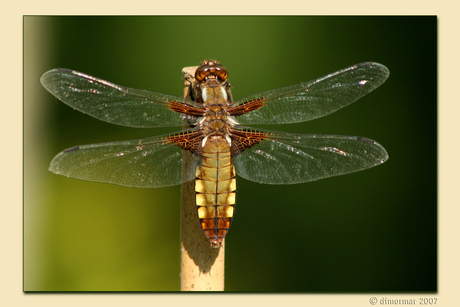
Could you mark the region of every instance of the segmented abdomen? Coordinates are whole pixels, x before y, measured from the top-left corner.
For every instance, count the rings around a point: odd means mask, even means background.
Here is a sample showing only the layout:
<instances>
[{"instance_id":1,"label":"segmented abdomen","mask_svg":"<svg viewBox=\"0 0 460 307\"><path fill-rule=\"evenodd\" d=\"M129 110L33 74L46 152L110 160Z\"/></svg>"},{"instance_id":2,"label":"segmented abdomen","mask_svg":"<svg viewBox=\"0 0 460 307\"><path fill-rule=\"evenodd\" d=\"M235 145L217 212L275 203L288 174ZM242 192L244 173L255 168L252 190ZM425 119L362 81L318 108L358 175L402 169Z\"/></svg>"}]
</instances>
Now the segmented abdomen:
<instances>
[{"instance_id":1,"label":"segmented abdomen","mask_svg":"<svg viewBox=\"0 0 460 307\"><path fill-rule=\"evenodd\" d=\"M230 148L226 140L222 135L209 136L202 151L202 164L196 167L196 181L195 185L196 197L196 203L201 226L211 243L211 247L220 247L223 240L228 231L233 217L236 192L236 186L235 169L231 161L231 157Z\"/></svg>"}]
</instances>

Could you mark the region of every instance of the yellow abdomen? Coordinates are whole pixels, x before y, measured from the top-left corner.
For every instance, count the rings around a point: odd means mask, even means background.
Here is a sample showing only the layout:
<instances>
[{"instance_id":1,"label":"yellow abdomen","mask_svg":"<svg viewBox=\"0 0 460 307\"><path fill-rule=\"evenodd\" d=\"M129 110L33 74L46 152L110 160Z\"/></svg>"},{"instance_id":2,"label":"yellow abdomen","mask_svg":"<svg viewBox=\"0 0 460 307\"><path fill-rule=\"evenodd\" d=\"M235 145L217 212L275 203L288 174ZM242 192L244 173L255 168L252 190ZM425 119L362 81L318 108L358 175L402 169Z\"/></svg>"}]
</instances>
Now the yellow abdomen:
<instances>
[{"instance_id":1,"label":"yellow abdomen","mask_svg":"<svg viewBox=\"0 0 460 307\"><path fill-rule=\"evenodd\" d=\"M236 186L235 169L232 163L231 158L230 148L225 138L219 134L208 138L202 152L202 164L196 167L196 181L195 185L196 197L196 203L201 226L211 243L211 247L220 247L223 240L228 231L233 217L236 192Z\"/></svg>"}]
</instances>

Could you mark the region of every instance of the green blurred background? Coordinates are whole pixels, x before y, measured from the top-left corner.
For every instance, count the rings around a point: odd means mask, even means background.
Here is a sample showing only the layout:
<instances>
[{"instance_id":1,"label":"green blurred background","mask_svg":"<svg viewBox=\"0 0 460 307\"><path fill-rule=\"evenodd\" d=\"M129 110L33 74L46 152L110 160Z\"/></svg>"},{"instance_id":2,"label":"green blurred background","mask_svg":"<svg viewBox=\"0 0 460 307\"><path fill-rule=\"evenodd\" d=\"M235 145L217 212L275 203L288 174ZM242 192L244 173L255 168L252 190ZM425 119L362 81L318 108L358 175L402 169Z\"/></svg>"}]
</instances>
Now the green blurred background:
<instances>
[{"instance_id":1,"label":"green blurred background","mask_svg":"<svg viewBox=\"0 0 460 307\"><path fill-rule=\"evenodd\" d=\"M296 292L404 292L437 290L437 20L435 16L419 17L48 17L26 16L24 20L24 291L178 291L180 269L180 188L136 189L81 181L51 174L47 169L50 161L61 150L76 145L141 138L171 132L178 129L135 129L104 123L72 109L57 100L42 88L39 82L40 75L49 69L60 67L70 68L126 86L177 95L182 93L181 68L200 64L201 59L219 59L228 69L235 99L266 90L311 80L359 62L374 61L382 63L390 69L390 78L382 87L350 106L324 118L301 124L269 126L263 128L290 132L365 136L378 141L387 149L390 158L385 164L365 171L304 184L284 186L261 185L239 178L236 216L226 241L226 274L225 287L227 291Z\"/></svg>"}]
</instances>

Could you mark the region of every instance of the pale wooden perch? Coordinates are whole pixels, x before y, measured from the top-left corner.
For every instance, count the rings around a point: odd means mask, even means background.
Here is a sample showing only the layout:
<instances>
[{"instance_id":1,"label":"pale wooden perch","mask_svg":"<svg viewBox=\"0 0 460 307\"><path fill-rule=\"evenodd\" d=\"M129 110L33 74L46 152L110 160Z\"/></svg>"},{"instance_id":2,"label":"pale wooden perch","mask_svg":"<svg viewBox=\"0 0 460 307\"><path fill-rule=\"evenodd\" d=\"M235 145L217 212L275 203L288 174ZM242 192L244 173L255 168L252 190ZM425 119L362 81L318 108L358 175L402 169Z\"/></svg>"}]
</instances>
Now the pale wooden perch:
<instances>
[{"instance_id":1,"label":"pale wooden perch","mask_svg":"<svg viewBox=\"0 0 460 307\"><path fill-rule=\"evenodd\" d=\"M197 213L195 194L195 182L192 181L182 184L181 191L182 196L181 215L181 291L224 291L225 244L225 240L220 248L212 248L202 229L201 229ZM194 73L198 66L192 66L186 67L182 70L184 79L183 85L184 93L184 97L189 98L190 80L194 85ZM183 167L196 167L190 165L191 152L183 151ZM185 128L189 128L187 124L184 124Z\"/></svg>"}]
</instances>

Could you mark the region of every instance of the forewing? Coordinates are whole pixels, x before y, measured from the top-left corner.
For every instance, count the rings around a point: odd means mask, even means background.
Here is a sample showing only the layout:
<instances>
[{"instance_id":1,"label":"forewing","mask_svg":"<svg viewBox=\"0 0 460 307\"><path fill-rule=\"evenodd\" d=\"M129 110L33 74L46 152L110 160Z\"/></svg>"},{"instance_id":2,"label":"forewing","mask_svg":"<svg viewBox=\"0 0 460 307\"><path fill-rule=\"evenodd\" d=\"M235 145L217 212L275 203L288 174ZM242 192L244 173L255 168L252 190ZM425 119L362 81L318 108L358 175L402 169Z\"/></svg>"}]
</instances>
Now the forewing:
<instances>
[{"instance_id":1,"label":"forewing","mask_svg":"<svg viewBox=\"0 0 460 307\"><path fill-rule=\"evenodd\" d=\"M253 95L236 102L230 107L229 113L236 115L236 120L241 124L282 124L303 122L325 116L347 106L380 86L389 77L389 70L381 64L373 62L367 62L354 65L309 82L268 91Z\"/></svg>"},{"instance_id":2,"label":"forewing","mask_svg":"<svg viewBox=\"0 0 460 307\"><path fill-rule=\"evenodd\" d=\"M237 174L246 179L265 184L291 184L308 182L339 175L355 172L376 166L385 162L389 158L386 150L377 142L367 138L354 136L324 135L308 135L281 133L260 130L254 131L254 135L261 138L263 134L263 141L245 149L242 153L235 156L234 161Z\"/></svg>"},{"instance_id":3,"label":"forewing","mask_svg":"<svg viewBox=\"0 0 460 307\"><path fill-rule=\"evenodd\" d=\"M59 68L51 70L43 74L40 80L43 86L53 95L68 105L84 113L106 122L125 126L145 128L151 127L181 126L185 118L192 123L196 114L202 112L202 107L190 100L175 96L120 86L113 83L72 70ZM172 109L179 110L183 113L176 112Z\"/></svg>"},{"instance_id":4,"label":"forewing","mask_svg":"<svg viewBox=\"0 0 460 307\"><path fill-rule=\"evenodd\" d=\"M184 136L184 132L179 134L158 136L144 139L77 146L63 151L54 157L48 169L54 173L78 179L97 182L108 183L129 187L146 188L156 188L177 185L195 178L195 166L199 159L198 155L193 155L191 163L182 173L182 147L174 145L170 138Z\"/></svg>"}]
</instances>

